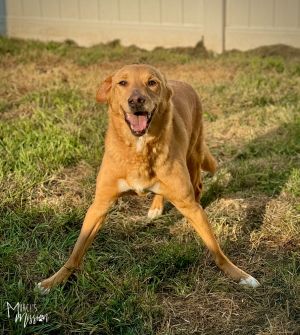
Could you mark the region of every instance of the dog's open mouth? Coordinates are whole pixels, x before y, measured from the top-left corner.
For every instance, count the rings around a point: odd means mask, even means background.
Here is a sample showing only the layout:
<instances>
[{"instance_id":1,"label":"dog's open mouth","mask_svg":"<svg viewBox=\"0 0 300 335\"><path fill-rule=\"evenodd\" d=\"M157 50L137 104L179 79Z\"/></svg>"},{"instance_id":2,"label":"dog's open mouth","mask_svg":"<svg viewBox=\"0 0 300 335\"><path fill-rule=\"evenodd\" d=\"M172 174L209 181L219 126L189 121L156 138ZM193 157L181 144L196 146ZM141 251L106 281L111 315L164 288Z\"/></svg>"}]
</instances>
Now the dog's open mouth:
<instances>
[{"instance_id":1,"label":"dog's open mouth","mask_svg":"<svg viewBox=\"0 0 300 335\"><path fill-rule=\"evenodd\" d=\"M125 120L129 126L130 129L134 136L141 136L145 134L150 124L152 118L153 112L148 112L140 111L142 112L126 113L125 114Z\"/></svg>"}]
</instances>

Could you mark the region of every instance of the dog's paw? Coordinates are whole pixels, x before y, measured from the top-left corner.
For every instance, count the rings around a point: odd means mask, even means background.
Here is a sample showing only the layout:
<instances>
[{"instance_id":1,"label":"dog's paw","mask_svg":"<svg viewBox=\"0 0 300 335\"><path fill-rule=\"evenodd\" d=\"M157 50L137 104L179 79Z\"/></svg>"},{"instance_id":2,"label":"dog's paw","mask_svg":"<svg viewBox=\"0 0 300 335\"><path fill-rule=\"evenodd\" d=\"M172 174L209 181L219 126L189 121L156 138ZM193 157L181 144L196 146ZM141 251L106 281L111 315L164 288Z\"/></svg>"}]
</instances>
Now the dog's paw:
<instances>
[{"instance_id":1,"label":"dog's paw","mask_svg":"<svg viewBox=\"0 0 300 335\"><path fill-rule=\"evenodd\" d=\"M153 208L155 209L150 208L147 215L150 220L152 220L162 215L163 209L164 208Z\"/></svg>"},{"instance_id":2,"label":"dog's paw","mask_svg":"<svg viewBox=\"0 0 300 335\"><path fill-rule=\"evenodd\" d=\"M260 283L253 277L249 275L249 276L245 278L240 280L239 284L242 285L247 286L252 288L256 288L256 287L260 286Z\"/></svg>"},{"instance_id":3,"label":"dog's paw","mask_svg":"<svg viewBox=\"0 0 300 335\"><path fill-rule=\"evenodd\" d=\"M36 291L41 294L44 295L48 294L50 292L50 288L45 288L44 285L43 287L41 282L40 282L36 285L35 289L36 287Z\"/></svg>"}]
</instances>

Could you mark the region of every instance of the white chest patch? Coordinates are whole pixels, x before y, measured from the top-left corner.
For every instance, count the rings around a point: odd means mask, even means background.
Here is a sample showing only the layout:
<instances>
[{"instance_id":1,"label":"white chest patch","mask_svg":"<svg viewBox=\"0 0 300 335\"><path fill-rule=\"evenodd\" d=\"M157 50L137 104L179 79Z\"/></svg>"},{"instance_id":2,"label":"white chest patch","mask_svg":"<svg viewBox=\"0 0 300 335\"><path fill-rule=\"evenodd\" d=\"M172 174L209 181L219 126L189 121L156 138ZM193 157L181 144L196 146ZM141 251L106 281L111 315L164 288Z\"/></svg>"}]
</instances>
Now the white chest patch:
<instances>
[{"instance_id":1,"label":"white chest patch","mask_svg":"<svg viewBox=\"0 0 300 335\"><path fill-rule=\"evenodd\" d=\"M125 191L131 190L131 187L130 187L125 179L119 179L118 182L118 189L120 193L127 192Z\"/></svg>"},{"instance_id":2,"label":"white chest patch","mask_svg":"<svg viewBox=\"0 0 300 335\"><path fill-rule=\"evenodd\" d=\"M146 186L138 181L139 180L134 180L129 186L128 182L124 179L119 179L118 182L118 189L120 193L127 192L125 191L133 190L137 192L138 193L143 193L147 191L150 191L154 193L159 193L159 190L160 186L158 182L149 187L148 185Z\"/></svg>"},{"instance_id":3,"label":"white chest patch","mask_svg":"<svg viewBox=\"0 0 300 335\"><path fill-rule=\"evenodd\" d=\"M143 193L145 189L144 185L142 185L138 180L134 180L136 181L133 181L132 185L132 189L138 193Z\"/></svg>"},{"instance_id":4,"label":"white chest patch","mask_svg":"<svg viewBox=\"0 0 300 335\"><path fill-rule=\"evenodd\" d=\"M141 152L142 151L145 144L146 140L145 136L140 136L142 137L138 137L136 141L136 150L137 152Z\"/></svg>"}]
</instances>

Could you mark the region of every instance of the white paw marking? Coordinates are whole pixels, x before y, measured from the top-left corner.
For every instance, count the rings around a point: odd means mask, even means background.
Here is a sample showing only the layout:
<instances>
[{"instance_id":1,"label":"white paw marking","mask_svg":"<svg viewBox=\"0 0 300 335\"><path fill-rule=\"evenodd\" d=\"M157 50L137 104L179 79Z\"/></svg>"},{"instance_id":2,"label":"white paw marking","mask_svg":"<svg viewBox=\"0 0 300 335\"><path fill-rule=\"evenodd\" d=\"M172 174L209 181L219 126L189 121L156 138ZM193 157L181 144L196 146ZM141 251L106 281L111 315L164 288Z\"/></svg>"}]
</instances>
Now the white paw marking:
<instances>
[{"instance_id":1,"label":"white paw marking","mask_svg":"<svg viewBox=\"0 0 300 335\"><path fill-rule=\"evenodd\" d=\"M44 288L41 284L41 282L39 282L36 286L36 287L40 294L45 295L49 293L50 292L50 288Z\"/></svg>"},{"instance_id":2,"label":"white paw marking","mask_svg":"<svg viewBox=\"0 0 300 335\"><path fill-rule=\"evenodd\" d=\"M160 216L161 214L162 216L163 208L154 208L156 209L151 209L148 211L148 215L147 215L150 220L151 218L151 220L156 218Z\"/></svg>"},{"instance_id":3,"label":"white paw marking","mask_svg":"<svg viewBox=\"0 0 300 335\"><path fill-rule=\"evenodd\" d=\"M260 284L254 277L250 276L246 277L248 278L242 279L240 280L239 284L241 285L245 285L249 287L255 288L259 286L260 286Z\"/></svg>"}]
</instances>

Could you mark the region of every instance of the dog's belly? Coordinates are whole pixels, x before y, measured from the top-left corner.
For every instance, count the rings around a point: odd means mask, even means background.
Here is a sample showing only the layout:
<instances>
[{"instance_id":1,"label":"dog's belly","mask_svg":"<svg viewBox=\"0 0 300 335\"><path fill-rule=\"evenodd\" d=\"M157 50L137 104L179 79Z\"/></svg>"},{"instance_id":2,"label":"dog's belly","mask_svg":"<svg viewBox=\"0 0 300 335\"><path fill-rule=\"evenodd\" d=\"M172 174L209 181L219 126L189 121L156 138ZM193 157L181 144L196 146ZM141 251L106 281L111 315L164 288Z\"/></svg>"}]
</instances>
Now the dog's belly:
<instances>
[{"instance_id":1,"label":"dog's belly","mask_svg":"<svg viewBox=\"0 0 300 335\"><path fill-rule=\"evenodd\" d=\"M136 192L137 194L141 195L148 192L152 192L158 194L159 194L160 185L159 182L153 182L151 183L147 182L137 179L131 179L128 181L125 179L119 179L118 182L118 188L120 193L123 193L132 190Z\"/></svg>"}]
</instances>

